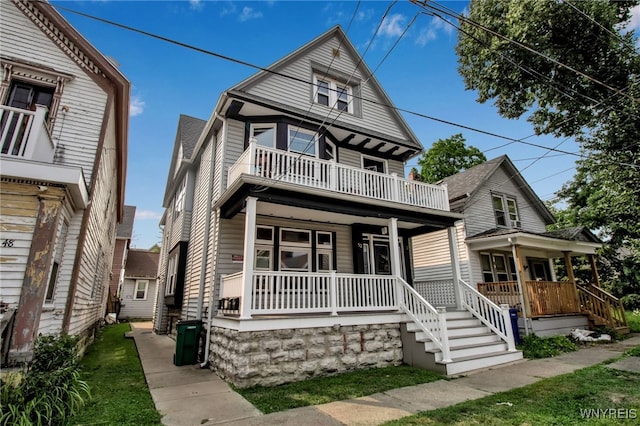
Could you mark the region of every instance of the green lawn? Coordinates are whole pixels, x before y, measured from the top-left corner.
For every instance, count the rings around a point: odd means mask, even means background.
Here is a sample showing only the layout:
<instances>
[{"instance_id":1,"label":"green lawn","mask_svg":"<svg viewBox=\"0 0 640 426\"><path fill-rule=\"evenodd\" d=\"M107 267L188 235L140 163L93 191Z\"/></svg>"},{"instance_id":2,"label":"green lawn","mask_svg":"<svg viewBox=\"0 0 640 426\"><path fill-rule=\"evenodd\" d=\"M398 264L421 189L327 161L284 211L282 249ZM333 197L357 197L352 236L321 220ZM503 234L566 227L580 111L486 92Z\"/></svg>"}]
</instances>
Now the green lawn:
<instances>
[{"instance_id":1,"label":"green lawn","mask_svg":"<svg viewBox=\"0 0 640 426\"><path fill-rule=\"evenodd\" d=\"M100 333L97 339L88 349L80 363L82 379L88 383L91 389L92 399L79 414L70 419L69 425L161 425L160 416L156 410L147 386L134 341L123 336L130 330L130 325L126 323L114 325L106 326Z\"/></svg>"},{"instance_id":2,"label":"green lawn","mask_svg":"<svg viewBox=\"0 0 640 426\"><path fill-rule=\"evenodd\" d=\"M444 378L440 375L423 369L406 366L398 366L350 372L330 377L316 378L294 383L285 384L274 387L257 387L235 390L265 414L305 406L322 404L334 401L355 398L397 388L435 381Z\"/></svg>"},{"instance_id":3,"label":"green lawn","mask_svg":"<svg viewBox=\"0 0 640 426\"><path fill-rule=\"evenodd\" d=\"M627 321L631 331L632 332L640 333L640 310L637 310L635 314L633 311L627 311L625 312Z\"/></svg>"},{"instance_id":4,"label":"green lawn","mask_svg":"<svg viewBox=\"0 0 640 426\"><path fill-rule=\"evenodd\" d=\"M640 374L620 371L598 365L564 375L542 380L531 385L479 399L462 403L445 408L426 412L385 423L384 426L429 425L456 425L460 426L483 425L581 425L585 424L604 425L637 425L640 421ZM599 412L600 418L585 419L587 415L595 416L594 410L608 410Z\"/></svg>"}]
</instances>

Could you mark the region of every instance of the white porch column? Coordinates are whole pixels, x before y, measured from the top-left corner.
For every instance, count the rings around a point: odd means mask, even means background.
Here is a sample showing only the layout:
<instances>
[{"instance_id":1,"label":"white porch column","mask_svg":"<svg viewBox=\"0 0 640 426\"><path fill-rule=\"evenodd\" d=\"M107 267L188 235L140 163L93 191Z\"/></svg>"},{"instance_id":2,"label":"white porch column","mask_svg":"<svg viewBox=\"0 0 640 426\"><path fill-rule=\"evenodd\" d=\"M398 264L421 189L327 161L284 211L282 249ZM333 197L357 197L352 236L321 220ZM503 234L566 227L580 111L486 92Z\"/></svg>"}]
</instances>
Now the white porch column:
<instances>
[{"instance_id":1,"label":"white porch column","mask_svg":"<svg viewBox=\"0 0 640 426\"><path fill-rule=\"evenodd\" d=\"M447 229L448 233L448 238L450 253L452 272L453 283L455 295L457 309L462 309L462 292L460 287L459 282L461 275L460 270L458 248L457 234L457 230L455 226L452 226Z\"/></svg>"},{"instance_id":2,"label":"white porch column","mask_svg":"<svg viewBox=\"0 0 640 426\"><path fill-rule=\"evenodd\" d=\"M390 249L390 260L391 272L392 276L398 277L402 277L402 268L400 262L400 255L399 250L398 237L397 218L390 218L388 222L389 247Z\"/></svg>"},{"instance_id":3,"label":"white porch column","mask_svg":"<svg viewBox=\"0 0 640 426\"><path fill-rule=\"evenodd\" d=\"M243 266L242 293L242 297L240 303L240 319L246 319L251 318L250 306L252 295L253 272L255 251L256 214L257 208L257 199L254 197L246 197L244 241Z\"/></svg>"}]
</instances>

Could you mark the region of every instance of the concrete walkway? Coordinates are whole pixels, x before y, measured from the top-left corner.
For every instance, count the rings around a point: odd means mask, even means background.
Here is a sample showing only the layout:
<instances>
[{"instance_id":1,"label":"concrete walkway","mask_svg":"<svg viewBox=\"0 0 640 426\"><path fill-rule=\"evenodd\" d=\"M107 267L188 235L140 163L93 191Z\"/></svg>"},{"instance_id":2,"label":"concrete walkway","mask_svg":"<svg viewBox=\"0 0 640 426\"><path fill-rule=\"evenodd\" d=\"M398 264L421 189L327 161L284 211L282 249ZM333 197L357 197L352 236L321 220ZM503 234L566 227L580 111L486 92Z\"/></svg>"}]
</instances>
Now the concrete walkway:
<instances>
[{"instance_id":1,"label":"concrete walkway","mask_svg":"<svg viewBox=\"0 0 640 426\"><path fill-rule=\"evenodd\" d=\"M201 369L199 365L178 367L173 364L175 341L168 337L153 334L150 323L132 323L132 332L127 334L135 340L149 388L157 409L163 416L163 424L175 426L198 425L289 425L293 426L306 425L320 426L341 425L374 425L420 412L448 406L461 402L524 386L545 378L568 373L619 356L627 349L640 345L640 335L621 342L585 348L553 358L537 360L525 360L501 367L492 368L449 381L442 380L435 382L391 390L351 400L341 401L264 415L207 368Z\"/></svg>"}]
</instances>

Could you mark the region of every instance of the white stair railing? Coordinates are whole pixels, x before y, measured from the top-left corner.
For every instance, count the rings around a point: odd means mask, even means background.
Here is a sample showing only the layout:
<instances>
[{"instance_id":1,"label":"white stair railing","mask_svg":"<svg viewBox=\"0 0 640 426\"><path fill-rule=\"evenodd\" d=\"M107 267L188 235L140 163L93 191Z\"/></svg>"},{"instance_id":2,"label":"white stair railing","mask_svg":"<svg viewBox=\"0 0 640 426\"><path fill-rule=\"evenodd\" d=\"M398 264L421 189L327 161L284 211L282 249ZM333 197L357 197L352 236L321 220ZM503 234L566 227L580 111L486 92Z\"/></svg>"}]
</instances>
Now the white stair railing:
<instances>
[{"instance_id":1,"label":"white stair railing","mask_svg":"<svg viewBox=\"0 0 640 426\"><path fill-rule=\"evenodd\" d=\"M487 298L467 283L459 279L458 283L462 297L462 307L466 309L507 343L509 351L515 351L515 341L509 311L509 306L505 304L499 306Z\"/></svg>"},{"instance_id":2,"label":"white stair railing","mask_svg":"<svg viewBox=\"0 0 640 426\"><path fill-rule=\"evenodd\" d=\"M443 362L451 362L449 344L446 323L446 313L445 308L435 308L431 305L414 289L405 281L398 277L397 279L399 291L399 303L401 308L413 321L433 342L442 352Z\"/></svg>"}]
</instances>

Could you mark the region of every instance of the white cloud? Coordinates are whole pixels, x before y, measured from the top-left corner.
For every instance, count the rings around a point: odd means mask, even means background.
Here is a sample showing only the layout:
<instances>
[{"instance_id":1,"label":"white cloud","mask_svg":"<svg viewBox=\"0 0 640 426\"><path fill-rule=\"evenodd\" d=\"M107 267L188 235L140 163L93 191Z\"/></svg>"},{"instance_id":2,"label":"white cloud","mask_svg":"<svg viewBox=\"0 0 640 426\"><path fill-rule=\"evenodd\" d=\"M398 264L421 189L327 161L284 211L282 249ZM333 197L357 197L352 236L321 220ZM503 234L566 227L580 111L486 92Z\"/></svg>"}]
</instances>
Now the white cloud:
<instances>
[{"instance_id":1,"label":"white cloud","mask_svg":"<svg viewBox=\"0 0 640 426\"><path fill-rule=\"evenodd\" d=\"M144 220L158 220L162 218L162 214L157 212L146 210L137 210L135 214L135 219Z\"/></svg>"},{"instance_id":2,"label":"white cloud","mask_svg":"<svg viewBox=\"0 0 640 426\"><path fill-rule=\"evenodd\" d=\"M197 11L203 10L204 6L202 2L202 0L189 0L190 8L193 10L199 10Z\"/></svg>"},{"instance_id":3,"label":"white cloud","mask_svg":"<svg viewBox=\"0 0 640 426\"><path fill-rule=\"evenodd\" d=\"M138 96L131 96L130 100L129 111L130 116L133 117L137 116L143 113L145 106L145 102Z\"/></svg>"},{"instance_id":4,"label":"white cloud","mask_svg":"<svg viewBox=\"0 0 640 426\"><path fill-rule=\"evenodd\" d=\"M636 5L630 10L631 12L631 17L629 23L628 23L626 28L631 31L636 31L640 32L640 5Z\"/></svg>"},{"instance_id":5,"label":"white cloud","mask_svg":"<svg viewBox=\"0 0 640 426\"><path fill-rule=\"evenodd\" d=\"M222 8L221 13L220 11L220 16L224 16L236 13L237 9L234 3L230 2L227 2Z\"/></svg>"},{"instance_id":6,"label":"white cloud","mask_svg":"<svg viewBox=\"0 0 640 426\"><path fill-rule=\"evenodd\" d=\"M261 18L263 16L261 11L256 11L252 8L247 6L245 6L239 16L239 21L244 22L253 19Z\"/></svg>"},{"instance_id":7,"label":"white cloud","mask_svg":"<svg viewBox=\"0 0 640 426\"><path fill-rule=\"evenodd\" d=\"M421 29L416 39L415 43L420 46L424 46L428 43L438 38L438 34L442 32L448 35L453 34L453 27L441 19L437 17L433 17L429 23L427 27Z\"/></svg>"},{"instance_id":8,"label":"white cloud","mask_svg":"<svg viewBox=\"0 0 640 426\"><path fill-rule=\"evenodd\" d=\"M385 18L382 23L378 32L378 34L389 37L396 37L400 36L403 32L403 26L405 19L404 15L398 14L394 14L390 16Z\"/></svg>"}]
</instances>

